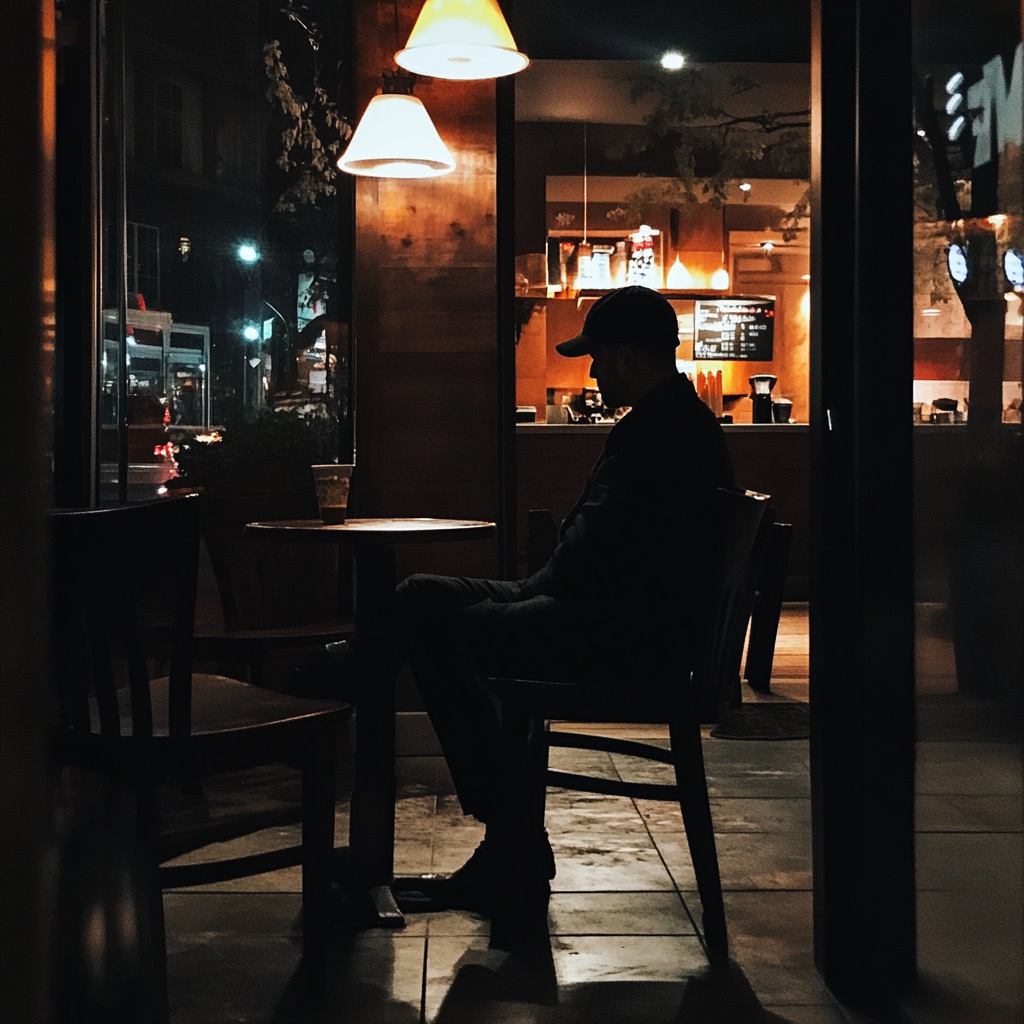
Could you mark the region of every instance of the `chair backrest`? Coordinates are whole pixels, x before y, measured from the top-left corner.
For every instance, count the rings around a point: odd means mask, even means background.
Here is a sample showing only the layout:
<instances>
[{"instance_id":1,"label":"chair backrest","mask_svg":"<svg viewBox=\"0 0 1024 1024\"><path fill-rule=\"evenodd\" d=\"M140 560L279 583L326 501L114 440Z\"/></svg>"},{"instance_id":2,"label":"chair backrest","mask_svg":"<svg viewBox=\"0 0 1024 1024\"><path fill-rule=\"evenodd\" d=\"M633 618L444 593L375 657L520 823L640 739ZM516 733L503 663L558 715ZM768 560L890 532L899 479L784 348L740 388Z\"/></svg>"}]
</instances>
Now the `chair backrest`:
<instances>
[{"instance_id":1,"label":"chair backrest","mask_svg":"<svg viewBox=\"0 0 1024 1024\"><path fill-rule=\"evenodd\" d=\"M717 705L731 702L738 684L744 640L754 601L760 559L774 514L769 505L769 496L750 491L719 489L716 496L719 518L719 541L716 562L708 594L710 613L707 625L703 663L694 680L707 700Z\"/></svg>"},{"instance_id":2,"label":"chair backrest","mask_svg":"<svg viewBox=\"0 0 1024 1024\"><path fill-rule=\"evenodd\" d=\"M311 485L308 489L246 494L203 493L200 497L203 537L215 576L226 630L266 629L324 622L351 614L351 552L344 544L286 543L256 539L245 533L245 525L250 522L313 518L319 517L315 492Z\"/></svg>"},{"instance_id":3,"label":"chair backrest","mask_svg":"<svg viewBox=\"0 0 1024 1024\"><path fill-rule=\"evenodd\" d=\"M132 737L141 740L153 736L153 716L149 685L151 665L170 677L168 724L171 737L186 738L190 733L192 650L200 528L199 500L195 495L113 508L52 512L54 677L61 729L75 733L97 733L113 739L121 735L121 706L130 706ZM90 701L94 697L99 721L91 721Z\"/></svg>"}]
</instances>

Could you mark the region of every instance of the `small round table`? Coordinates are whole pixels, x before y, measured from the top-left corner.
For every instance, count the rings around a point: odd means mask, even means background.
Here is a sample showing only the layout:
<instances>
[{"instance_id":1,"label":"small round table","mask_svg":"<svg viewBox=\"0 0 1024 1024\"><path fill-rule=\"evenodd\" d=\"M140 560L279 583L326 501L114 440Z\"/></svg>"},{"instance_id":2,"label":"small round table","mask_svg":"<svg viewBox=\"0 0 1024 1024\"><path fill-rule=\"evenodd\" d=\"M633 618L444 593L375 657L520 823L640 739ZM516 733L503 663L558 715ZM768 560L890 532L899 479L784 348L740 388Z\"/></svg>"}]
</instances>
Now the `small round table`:
<instances>
[{"instance_id":1,"label":"small round table","mask_svg":"<svg viewBox=\"0 0 1024 1024\"><path fill-rule=\"evenodd\" d=\"M349 843L355 867L374 904L379 924L394 927L405 923L388 887L393 877L394 851L395 773L395 702L392 660L386 655L393 616L396 575L394 544L484 539L496 535L496 524L489 521L425 518L356 519L328 526L319 520L287 520L246 524L246 533L254 538L265 537L278 541L344 542L352 544L355 572L354 612L357 634L374 643L383 656L369 660L356 718L355 774L351 805Z\"/></svg>"}]
</instances>

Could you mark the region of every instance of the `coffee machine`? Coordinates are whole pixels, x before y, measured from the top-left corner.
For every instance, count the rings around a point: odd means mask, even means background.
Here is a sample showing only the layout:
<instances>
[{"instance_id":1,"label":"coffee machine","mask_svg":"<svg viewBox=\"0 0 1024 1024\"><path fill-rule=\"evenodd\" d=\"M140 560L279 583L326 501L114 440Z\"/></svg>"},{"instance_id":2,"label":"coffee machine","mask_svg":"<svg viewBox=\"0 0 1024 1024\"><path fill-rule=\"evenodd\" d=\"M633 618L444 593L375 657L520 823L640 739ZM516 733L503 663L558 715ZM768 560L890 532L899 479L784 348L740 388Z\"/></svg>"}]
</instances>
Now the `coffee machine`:
<instances>
[{"instance_id":1,"label":"coffee machine","mask_svg":"<svg viewBox=\"0 0 1024 1024\"><path fill-rule=\"evenodd\" d=\"M777 381L777 376L766 374L759 374L748 377L752 390L751 396L752 404L752 423L773 423L772 405L773 401L771 394L773 388Z\"/></svg>"}]
</instances>

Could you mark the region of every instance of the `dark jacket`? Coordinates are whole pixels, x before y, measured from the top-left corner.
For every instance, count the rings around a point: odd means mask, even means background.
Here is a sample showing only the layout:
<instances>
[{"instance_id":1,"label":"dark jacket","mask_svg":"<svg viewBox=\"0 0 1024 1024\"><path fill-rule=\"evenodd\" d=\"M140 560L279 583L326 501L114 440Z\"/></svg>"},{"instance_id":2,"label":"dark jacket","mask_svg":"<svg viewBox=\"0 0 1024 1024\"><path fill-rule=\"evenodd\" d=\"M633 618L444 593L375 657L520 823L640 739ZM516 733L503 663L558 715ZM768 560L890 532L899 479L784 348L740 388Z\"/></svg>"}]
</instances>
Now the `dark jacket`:
<instances>
[{"instance_id":1,"label":"dark jacket","mask_svg":"<svg viewBox=\"0 0 1024 1024\"><path fill-rule=\"evenodd\" d=\"M593 468L580 497L561 525L560 540L548 563L524 583L520 600L535 594L549 595L568 605L586 626L586 632L602 656L629 670L646 661L653 665L685 657L691 664L698 655L705 606L704 587L715 542L715 490L733 484L733 471L721 427L683 374L658 384L610 431L604 451Z\"/></svg>"}]
</instances>

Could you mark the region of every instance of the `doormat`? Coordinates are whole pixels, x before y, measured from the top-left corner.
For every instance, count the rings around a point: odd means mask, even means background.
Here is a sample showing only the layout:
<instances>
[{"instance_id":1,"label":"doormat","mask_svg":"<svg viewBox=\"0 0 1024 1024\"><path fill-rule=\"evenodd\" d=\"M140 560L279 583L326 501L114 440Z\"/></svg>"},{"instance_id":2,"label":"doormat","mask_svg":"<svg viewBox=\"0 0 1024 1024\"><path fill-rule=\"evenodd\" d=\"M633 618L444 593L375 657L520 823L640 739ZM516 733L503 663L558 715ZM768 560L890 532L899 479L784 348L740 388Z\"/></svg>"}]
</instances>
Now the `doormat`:
<instances>
[{"instance_id":1,"label":"doormat","mask_svg":"<svg viewBox=\"0 0 1024 1024\"><path fill-rule=\"evenodd\" d=\"M712 729L710 735L715 738L741 740L788 740L809 738L809 724L808 705L803 702L758 702L744 704L729 713L727 719Z\"/></svg>"}]
</instances>

